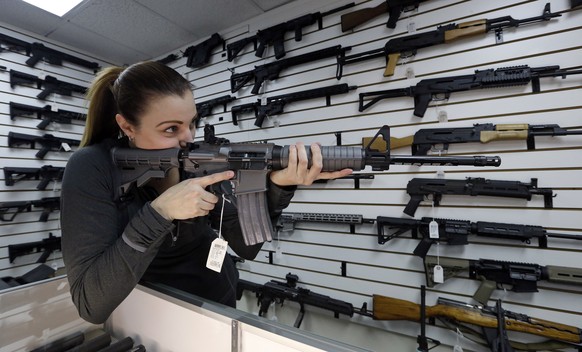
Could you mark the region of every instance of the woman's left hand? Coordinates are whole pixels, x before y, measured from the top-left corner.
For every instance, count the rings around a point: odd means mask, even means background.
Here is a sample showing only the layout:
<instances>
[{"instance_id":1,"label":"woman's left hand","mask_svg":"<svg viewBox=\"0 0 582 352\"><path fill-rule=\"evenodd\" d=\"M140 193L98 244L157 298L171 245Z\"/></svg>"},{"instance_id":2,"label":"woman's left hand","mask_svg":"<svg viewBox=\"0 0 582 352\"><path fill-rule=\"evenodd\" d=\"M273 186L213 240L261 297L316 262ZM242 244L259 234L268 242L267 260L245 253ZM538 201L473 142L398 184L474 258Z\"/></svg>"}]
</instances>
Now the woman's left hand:
<instances>
[{"instance_id":1,"label":"woman's left hand","mask_svg":"<svg viewBox=\"0 0 582 352\"><path fill-rule=\"evenodd\" d=\"M339 171L327 172L322 172L323 163L323 159L320 148L318 144L311 144L312 166L308 169L308 159L304 144L300 142L294 145L290 145L289 150L289 159L287 168L281 170L270 172L270 178L272 182L279 186L304 185L311 185L315 180L322 179L333 179L346 176L352 173L352 169L344 169Z\"/></svg>"}]
</instances>

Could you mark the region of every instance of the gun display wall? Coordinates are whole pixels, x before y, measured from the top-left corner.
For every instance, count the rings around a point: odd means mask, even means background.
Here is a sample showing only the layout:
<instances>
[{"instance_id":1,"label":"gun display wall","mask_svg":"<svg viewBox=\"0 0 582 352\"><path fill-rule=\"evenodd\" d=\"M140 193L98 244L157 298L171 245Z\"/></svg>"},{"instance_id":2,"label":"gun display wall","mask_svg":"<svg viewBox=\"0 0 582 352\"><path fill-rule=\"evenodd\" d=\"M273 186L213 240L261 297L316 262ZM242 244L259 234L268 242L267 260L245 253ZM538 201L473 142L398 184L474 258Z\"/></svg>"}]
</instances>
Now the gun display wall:
<instances>
[{"instance_id":1,"label":"gun display wall","mask_svg":"<svg viewBox=\"0 0 582 352\"><path fill-rule=\"evenodd\" d=\"M107 63L56 43L49 43L45 40L7 26L0 25L0 90L2 97L0 105L0 213L0 285L5 288L39 281L63 272L62 255L60 249L60 227L59 223L60 185L68 157L77 148L83 132L86 109L83 94L97 71Z\"/></svg>"},{"instance_id":2,"label":"gun display wall","mask_svg":"<svg viewBox=\"0 0 582 352\"><path fill-rule=\"evenodd\" d=\"M195 95L199 101L221 100L220 107L204 114L197 133L201 137L203 124L212 124L217 136L235 142L267 142L284 145L300 140L306 143L366 147L380 125L390 125L390 145L373 145L376 150L392 149L391 155L445 156L500 155L501 166L484 168L393 165L387 172L362 172L368 177L339 179L300 188L279 221L274 240L266 243L256 260L238 263L242 278L256 290L274 279L280 287L289 273L299 276L298 286L360 307L364 302L373 313L376 294L420 304L420 285L427 285L425 265L418 253L431 258L453 259L527 263L547 267L576 268L581 251L582 229L576 219L582 214L577 199L582 195L580 153L582 145L579 99L582 90L578 16L569 1L534 1L525 3L500 1L472 2L433 0L429 1L363 1L323 18L323 29L316 25L304 28L301 42L288 33L284 42L284 57L268 44L260 56L255 54L255 33L312 12L341 8L349 2L333 1L309 7L293 6L267 19L255 20L219 33L227 48L215 47L206 65L190 69L183 58L169 63L196 84ZM535 281L537 292L516 292L511 284L504 284L505 290L492 290L482 315L493 321L515 322L516 312L570 326L573 338L558 346L563 350L575 349L566 343L579 343L580 313L572 306L582 295L575 271L572 278L559 283L546 280ZM472 298L480 284L469 270L461 270L426 289L426 312L436 318L430 307L482 304ZM401 316L382 321L358 313L350 318L340 312L340 320L418 337L420 329L419 320ZM437 324L425 324L425 335L452 347L459 339L437 314ZM413 179L426 179L414 218L402 212L411 199L414 183L407 187ZM309 94L336 84L357 88L323 99ZM298 311L306 319L322 310L284 300L283 308ZM496 348L481 338L478 344L461 337L462 348L487 351ZM539 341L540 337L501 330L513 342ZM440 239L429 238L430 218L450 221L440 226ZM269 315L257 292L249 295L255 310ZM426 229L413 235L407 229L420 218ZM380 225L379 219L398 219L401 226ZM391 96L362 108L364 104L381 94ZM270 103L289 96L283 108ZM351 13L360 16L361 22L353 24ZM455 181L462 190L453 190Z\"/></svg>"},{"instance_id":3,"label":"gun display wall","mask_svg":"<svg viewBox=\"0 0 582 352\"><path fill-rule=\"evenodd\" d=\"M457 344L468 350L547 349L549 345L534 345L542 338L552 340L561 351L574 351L580 343L582 320L579 305L582 294L578 270L582 251L581 200L582 194L581 128L582 62L580 11L568 0L519 2L442 0L414 1L335 1L310 2L297 0L278 12L233 27L159 59L191 80L200 116L196 140L201 141L205 124L213 125L216 137L236 142L266 142L282 145L319 142L324 146L370 147L390 154L439 157L500 156L501 166L492 167L395 164L385 171L362 170L362 178L352 177L300 187L276 227L277 231L255 260L237 263L243 280L253 292L247 295L264 317L277 314L268 309L271 302L285 303L282 308L299 311L302 319L335 319L329 310L342 322L418 338L418 349L424 351L438 342L449 349ZM14 167L64 166L66 160L46 160L40 165L34 150L4 148L4 156L19 152ZM5 126L30 121L26 134L39 123L36 111L10 121L7 102L2 102ZM489 279L485 298L473 299L485 276L472 270L477 262L498 272ZM33 86L14 86L30 96L19 103L43 107L48 103L35 100L39 90ZM370 144L378 128L390 125L390 143ZM35 192L39 180L30 177L2 189L9 193L26 183ZM306 21L298 30L289 23L308 14L319 14L319 21ZM318 334L318 324L307 324L299 319L288 322ZM404 307L412 307L408 314L382 315L381 311ZM5 52L0 52L0 64L36 76L36 72L2 61ZM26 226L37 225L38 215L23 213L14 218L31 217ZM310 297L305 303L288 299L299 292ZM6 91L10 91L8 72L0 72ZM402 212L415 196L415 211ZM59 136L78 139L79 129ZM383 97L364 107L366 96ZM71 103L57 108L83 112ZM515 272L522 280L502 280ZM263 297L272 288L280 297ZM351 344L350 336L333 336ZM478 313L477 320L459 318ZM19 196L17 200L28 201L35 197ZM548 268L569 269L548 273ZM553 278L569 276L557 283ZM420 185L412 180L429 180ZM478 333L468 334L467 326Z\"/></svg>"}]
</instances>

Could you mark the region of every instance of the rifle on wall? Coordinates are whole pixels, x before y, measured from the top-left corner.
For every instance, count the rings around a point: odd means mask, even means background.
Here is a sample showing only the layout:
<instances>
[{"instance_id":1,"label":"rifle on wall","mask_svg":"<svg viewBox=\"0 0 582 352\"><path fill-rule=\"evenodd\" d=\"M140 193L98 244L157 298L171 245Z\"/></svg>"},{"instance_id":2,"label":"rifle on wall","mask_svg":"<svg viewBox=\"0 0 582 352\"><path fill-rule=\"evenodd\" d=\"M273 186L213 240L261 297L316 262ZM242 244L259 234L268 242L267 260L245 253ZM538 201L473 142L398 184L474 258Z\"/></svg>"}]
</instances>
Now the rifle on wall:
<instances>
[{"instance_id":1,"label":"rifle on wall","mask_svg":"<svg viewBox=\"0 0 582 352\"><path fill-rule=\"evenodd\" d=\"M267 116L273 116L283 113L284 108L288 103L324 97L326 98L326 106L331 106L331 95L344 94L352 90L357 89L357 86L348 86L348 84L339 84L302 91L275 96L267 98L264 105L260 98L255 102L233 106L231 110L233 124L238 126L238 115L247 111L254 111L255 115L255 121L254 125L258 127L262 127L264 120Z\"/></svg>"},{"instance_id":2,"label":"rifle on wall","mask_svg":"<svg viewBox=\"0 0 582 352\"><path fill-rule=\"evenodd\" d=\"M187 57L186 67L199 67L204 65L209 62L211 53L214 48L218 46L222 45L224 51L224 41L218 33L214 33L210 38L201 43L194 46L191 46L186 49L182 57Z\"/></svg>"},{"instance_id":3,"label":"rifle on wall","mask_svg":"<svg viewBox=\"0 0 582 352\"><path fill-rule=\"evenodd\" d=\"M482 143L484 144L496 141L509 140L526 140L526 145L528 150L535 150L535 138L542 136L557 136L582 135L582 130L563 128L556 124L533 125L525 124L496 124L487 123L483 124L475 124L471 127L436 128L430 129L419 129L414 135L400 138L395 137L391 137L390 146L392 150L411 145L412 155L427 155L429 150L444 151L448 151L450 144L465 143ZM382 141L376 140L373 149L385 150L386 146ZM371 138L365 136L362 140L362 144L366 145L370 142Z\"/></svg>"},{"instance_id":4,"label":"rifle on wall","mask_svg":"<svg viewBox=\"0 0 582 352\"><path fill-rule=\"evenodd\" d=\"M421 239L413 254L424 258L432 245L437 242L452 245L467 245L469 235L491 238L497 238L509 240L514 240L529 244L534 237L538 243L539 248L548 248L548 238L555 238L577 240L582 240L582 235L575 235L549 232L541 226L514 224L491 222L447 219L424 217L420 220L379 216L376 219L378 234L378 243L383 244L407 232L411 232L412 238ZM438 238L431 237L430 225L433 220L438 226ZM389 235L385 229L394 230Z\"/></svg>"},{"instance_id":5,"label":"rifle on wall","mask_svg":"<svg viewBox=\"0 0 582 352\"><path fill-rule=\"evenodd\" d=\"M341 16L341 24L342 32L348 31L370 20L386 13L388 13L389 17L385 27L394 29L400 17L401 13L416 10L421 2L424 2L428 0L384 0L377 6L358 10L345 14Z\"/></svg>"},{"instance_id":6,"label":"rifle on wall","mask_svg":"<svg viewBox=\"0 0 582 352\"><path fill-rule=\"evenodd\" d=\"M360 225L366 223L374 223L375 219L368 219L358 214L344 214L322 213L292 212L283 212L279 217L276 226L277 229L282 232L288 232L294 230L296 222L305 222L328 223L346 224L350 226L350 233L355 233L355 225Z\"/></svg>"},{"instance_id":7,"label":"rifle on wall","mask_svg":"<svg viewBox=\"0 0 582 352\"><path fill-rule=\"evenodd\" d=\"M307 14L285 22L278 24L274 26L257 31L256 35L242 39L227 45L227 57L228 61L232 61L248 43L254 43L255 56L259 57L263 57L265 48L270 45L274 47L276 60L280 59L286 55L284 44L286 33L293 32L295 40L298 42L302 40L303 32L303 28L317 23L319 30L323 29L323 25L322 18L355 6L353 2L346 5L324 12L318 12Z\"/></svg>"},{"instance_id":8,"label":"rifle on wall","mask_svg":"<svg viewBox=\"0 0 582 352\"><path fill-rule=\"evenodd\" d=\"M8 147L18 147L22 145L29 145L30 149L34 149L37 143L40 144L41 148L35 155L37 159L43 159L49 151L69 151L71 150L70 146L79 146L81 141L58 137L51 134L45 134L41 136L30 135L12 132L9 132L8 137Z\"/></svg>"},{"instance_id":9,"label":"rifle on wall","mask_svg":"<svg viewBox=\"0 0 582 352\"><path fill-rule=\"evenodd\" d=\"M537 183L537 178L532 178L530 183L524 183L520 181L511 181L491 180L483 178L473 178L469 177L464 180L448 179L440 179L414 178L407 183L407 192L411 198L405 208L404 213L413 217L421 201L427 198L428 194L432 196L434 206L439 206L443 195L448 195L489 196L513 198L531 200L533 195L542 195L544 198L544 207L549 209L553 208L553 190L549 188L538 188Z\"/></svg>"},{"instance_id":10,"label":"rifle on wall","mask_svg":"<svg viewBox=\"0 0 582 352\"><path fill-rule=\"evenodd\" d=\"M57 111L52 111L51 105L47 105L43 107L38 107L14 102L10 102L9 105L11 121L13 120L18 116L25 116L36 115L36 118L42 120L37 126L38 129L44 130L51 122L60 123L71 124L72 120L77 120L82 121L86 120L86 115L84 114L58 109Z\"/></svg>"},{"instance_id":11,"label":"rifle on wall","mask_svg":"<svg viewBox=\"0 0 582 352\"><path fill-rule=\"evenodd\" d=\"M582 74L582 70L576 70L560 69L560 65L532 68L526 65L494 69L476 70L474 74L427 79L420 80L415 86L403 88L361 93L359 95L359 111L361 112L383 99L409 96L414 98L414 115L420 117L424 116L429 104L433 100L444 100L436 97L442 96L446 99L450 98L451 93L476 89L510 87L532 83L532 90L534 94L540 92L540 78L547 77L559 77L564 78L569 75Z\"/></svg>"},{"instance_id":12,"label":"rifle on wall","mask_svg":"<svg viewBox=\"0 0 582 352\"><path fill-rule=\"evenodd\" d=\"M47 222L49 214L55 210L60 210L60 197L44 197L38 200L26 201L18 201L0 202L0 221L12 221L19 214L25 211L30 212L33 206L43 208L43 210L38 221Z\"/></svg>"},{"instance_id":13,"label":"rifle on wall","mask_svg":"<svg viewBox=\"0 0 582 352\"><path fill-rule=\"evenodd\" d=\"M61 238L52 235L50 232L48 238L42 239L41 241L22 243L12 245L8 245L9 258L9 262L13 263L16 258L20 256L27 255L33 253L38 253L42 252L42 254L37 261L37 263L45 263L49 256L55 251L61 251Z\"/></svg>"},{"instance_id":14,"label":"rifle on wall","mask_svg":"<svg viewBox=\"0 0 582 352\"><path fill-rule=\"evenodd\" d=\"M342 64L347 64L354 63L381 57L386 57L386 67L383 76L388 77L393 75L397 62L401 56L406 57L410 57L415 55L419 49L452 42L456 40L487 33L492 31L496 33L496 38L499 38L503 29L539 22L545 22L562 15L550 12L550 3L547 3L541 16L539 16L518 20L508 16L492 19L483 19L457 24L453 23L437 27L434 31L421 33L390 39L383 48L368 51L347 56L343 60Z\"/></svg>"},{"instance_id":15,"label":"rifle on wall","mask_svg":"<svg viewBox=\"0 0 582 352\"><path fill-rule=\"evenodd\" d=\"M87 88L67 82L61 81L54 77L49 75L46 76L44 80L39 78L36 76L14 70L10 70L10 85L12 89L16 85L23 85L27 86L31 85L36 86L37 89L43 89L37 96L38 99L45 100L49 95L54 93L66 96L72 96L73 91L80 94L85 94Z\"/></svg>"},{"instance_id":16,"label":"rifle on wall","mask_svg":"<svg viewBox=\"0 0 582 352\"><path fill-rule=\"evenodd\" d=\"M295 321L294 327L299 328L302 322L305 312L305 305L308 305L331 311L337 319L341 313L350 317L355 313L366 315L365 304L361 310L353 307L351 303L335 299L328 296L322 295L305 288L297 287L298 276L290 273L286 274L286 282L272 280L262 285L251 282L240 278L237 285L237 300L241 299L244 290L250 291L255 293L258 300L257 305L260 307L258 315L264 317L272 303L283 305L285 300L293 301L299 303L300 307L300 312Z\"/></svg>"},{"instance_id":17,"label":"rifle on wall","mask_svg":"<svg viewBox=\"0 0 582 352\"><path fill-rule=\"evenodd\" d=\"M426 318L447 318L461 323L465 323L487 328L494 329L498 327L498 310L493 307L477 305L472 305L461 302L443 298L438 298L436 305L426 307ZM531 334L570 343L580 343L582 338L582 331L578 328L555 322L540 319L520 313L503 310L503 315L505 322L504 326L507 330ZM402 320L418 322L421 316L421 308L419 304L404 300L375 294L373 298L373 316L375 320Z\"/></svg>"},{"instance_id":18,"label":"rifle on wall","mask_svg":"<svg viewBox=\"0 0 582 352\"><path fill-rule=\"evenodd\" d=\"M336 78L340 79L342 66L340 62L346 51L350 50L351 47L342 48L340 44L332 47L277 61L254 67L255 69L241 73L233 73L230 78L231 90L232 94L237 91L253 79L254 83L252 90L252 94L258 94L260 88L264 81L269 80L273 80L279 78L280 72L284 69L306 63L328 58L335 57L337 62Z\"/></svg>"},{"instance_id":19,"label":"rifle on wall","mask_svg":"<svg viewBox=\"0 0 582 352\"><path fill-rule=\"evenodd\" d=\"M7 47L11 51L22 52L31 58L26 60L26 64L31 67L34 67L41 59L51 64L61 66L63 65L63 60L80 66L91 69L95 72L100 68L98 63L79 58L75 56L47 47L43 44L37 42L31 43L0 33L0 43ZM0 52L4 51L0 46Z\"/></svg>"},{"instance_id":20,"label":"rifle on wall","mask_svg":"<svg viewBox=\"0 0 582 352\"><path fill-rule=\"evenodd\" d=\"M289 146L278 146L271 143L225 143L219 145L203 143L191 143L184 149L143 150L132 148L117 148L112 151L113 161L121 170L121 184L120 193L125 194L130 186L140 187L152 178L165 177L165 173L171 168L178 167L190 176L201 176L232 169L236 175L233 180L235 193L232 198L233 204L246 204L237 208L245 245L252 245L273 239L273 229L267 209L266 202L267 179L269 171L284 169L288 164ZM380 152L367 148L340 146L321 146L323 161L323 171L331 171L349 168L357 171L371 165L373 171L388 170L391 164L414 164L492 166L499 166L501 162L499 157L474 156L466 157L427 157L390 155L389 151ZM389 126L383 126L377 133L376 138L382 137L389 143ZM305 146L309 160L311 156L310 146Z\"/></svg>"},{"instance_id":21,"label":"rifle on wall","mask_svg":"<svg viewBox=\"0 0 582 352\"><path fill-rule=\"evenodd\" d=\"M523 263L485 259L474 260L470 259L448 258L427 255L424 259L427 287L435 287L434 267L440 265L444 274L444 281L463 272L468 272L470 279L483 281L473 296L476 301L486 305L494 289L509 290L515 292L538 292L537 281L546 281L559 284L582 285L582 269L574 267L551 266L553 265L544 266L537 264Z\"/></svg>"},{"instance_id":22,"label":"rifle on wall","mask_svg":"<svg viewBox=\"0 0 582 352\"><path fill-rule=\"evenodd\" d=\"M198 115L198 119L196 121L196 127L199 127L199 123L200 119L211 115L214 107L222 105L224 109L224 112L226 112L226 106L228 103L237 99L236 97L229 95L225 95L220 97L212 99L198 103L196 103L196 107Z\"/></svg>"},{"instance_id":23,"label":"rifle on wall","mask_svg":"<svg viewBox=\"0 0 582 352\"><path fill-rule=\"evenodd\" d=\"M47 185L52 181L61 181L64 174L64 167L55 167L51 165L45 165L39 168L4 167L3 169L6 186L12 186L19 181L30 179L40 180L36 188L38 190L45 190Z\"/></svg>"}]
</instances>

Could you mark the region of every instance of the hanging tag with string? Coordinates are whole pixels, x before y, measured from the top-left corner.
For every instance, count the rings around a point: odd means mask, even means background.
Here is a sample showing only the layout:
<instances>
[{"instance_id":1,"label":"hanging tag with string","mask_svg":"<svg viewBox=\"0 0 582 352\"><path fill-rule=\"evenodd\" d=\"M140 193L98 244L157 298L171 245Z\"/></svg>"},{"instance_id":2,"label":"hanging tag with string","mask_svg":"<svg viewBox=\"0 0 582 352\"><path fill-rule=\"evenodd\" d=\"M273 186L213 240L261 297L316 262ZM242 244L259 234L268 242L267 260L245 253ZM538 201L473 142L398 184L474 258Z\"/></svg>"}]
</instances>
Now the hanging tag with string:
<instances>
[{"instance_id":1,"label":"hanging tag with string","mask_svg":"<svg viewBox=\"0 0 582 352\"><path fill-rule=\"evenodd\" d=\"M444 283L444 272L439 260L440 259L440 255L439 251L440 247L440 242L438 241L439 237L439 227L438 223L433 219L435 219L435 215L434 202L432 202L432 220L429 224L429 238L436 240L436 246L437 254L436 252L437 261L437 265L434 266L433 271L433 281L436 283Z\"/></svg>"},{"instance_id":2,"label":"hanging tag with string","mask_svg":"<svg viewBox=\"0 0 582 352\"><path fill-rule=\"evenodd\" d=\"M464 336L459 329L458 327L456 330L456 342L453 349L453 352L463 352L463 349L460 344L460 338L464 338Z\"/></svg>"},{"instance_id":3,"label":"hanging tag with string","mask_svg":"<svg viewBox=\"0 0 582 352\"><path fill-rule=\"evenodd\" d=\"M228 246L228 242L222 238L222 232L223 216L225 201L228 201L223 193L222 195L222 206L220 218L220 222L218 234L218 238L213 240L207 260L206 267L212 270L217 272L221 272L221 270L227 250Z\"/></svg>"}]
</instances>

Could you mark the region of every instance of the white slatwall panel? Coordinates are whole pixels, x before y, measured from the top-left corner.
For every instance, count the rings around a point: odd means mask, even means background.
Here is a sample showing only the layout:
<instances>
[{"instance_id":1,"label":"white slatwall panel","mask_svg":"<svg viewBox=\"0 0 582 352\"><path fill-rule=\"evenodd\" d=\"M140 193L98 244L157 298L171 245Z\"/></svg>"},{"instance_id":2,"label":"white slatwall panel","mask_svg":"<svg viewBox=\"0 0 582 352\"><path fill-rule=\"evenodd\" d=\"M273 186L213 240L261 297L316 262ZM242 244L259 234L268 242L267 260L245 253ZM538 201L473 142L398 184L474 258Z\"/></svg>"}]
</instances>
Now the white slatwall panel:
<instances>
[{"instance_id":1,"label":"white slatwall panel","mask_svg":"<svg viewBox=\"0 0 582 352\"><path fill-rule=\"evenodd\" d=\"M470 74L476 70L521 65L534 67L559 65L563 68L580 68L580 11L572 11L550 21L504 31L504 42L496 45L493 33L419 50L416 56L400 60L393 77L382 77L386 60L382 58L344 66L342 80L336 81L334 59L327 59L283 70L278 80L265 82L261 95L251 95L249 85L234 93L229 92L231 71L239 73L274 60L272 47L267 50L268 58L256 58L249 45L233 62L226 61L226 52L216 49L208 66L196 69L187 68L183 58L171 64L195 85L195 97L202 102L229 93L238 98L223 113L220 107L204 121L213 124L218 135L236 142L267 141L282 145L299 141L336 145L336 132L341 132L342 145L360 145L362 137L370 137L384 124L390 125L392 137L411 136L418 128L468 127L475 123L501 123L558 124L563 127L580 127L582 84L579 76L541 79L541 93L533 94L531 85L453 93L448 101L431 103L423 119L413 115L413 98L385 99L363 112L358 112L358 93L411 86L423 79ZM535 195L531 201L507 198L444 196L440 207L431 207L430 202L423 202L416 213L416 219L422 216L539 225L551 231L582 235L580 223L582 187L580 183L582 136L537 137L535 150L528 151L524 141L504 141L487 144L452 144L448 155L500 155L503 161L500 168L409 166L394 165L388 172L376 173L374 180L361 180L361 189L355 189L353 180L339 180L299 188L288 211L363 214L367 219L379 216L408 217L401 212L409 199L405 186L412 177L434 178L437 171L444 171L447 178L483 177L491 179L528 182L538 177L539 187L555 189L554 209L544 209L543 197ZM352 235L347 225L298 223L294 232L281 234L278 242L267 243L256 259L239 265L243 278L257 282L283 279L288 272L298 274L302 286L360 306L365 301L371 307L371 295L375 293L420 302L420 285L426 284L422 260L411 254L419 241L405 237L378 245L376 225L360 225ZM382 47L390 38L406 35L411 25L419 32L433 30L437 25L510 15L517 19L541 15L546 1L470 1L436 0L423 3L417 12L403 16L393 31L385 27L386 16L377 18L346 33L340 32L340 13L324 18L324 30L306 29L302 42L295 42L290 34L285 43L287 58L336 45L353 46L348 55ZM582 242L549 239L549 249L539 249L535 240L532 244L472 237L468 246L437 246L441 256L472 259L486 258L575 267L579 267ZM531 294L496 291L491 299L504 298L506 309L576 326L582 326L582 287L539 282L539 293ZM358 85L357 91L331 97L332 105L326 107L323 99L289 103L283 114L266 119L261 129L254 126L254 118L251 114L240 115L238 127L231 123L230 107L266 97L336 84ZM261 29L309 12L326 10L346 4L340 0L316 3L301 2L304 6L290 7L267 18L256 19L221 33L228 43L253 34L255 29ZM465 274L428 290L427 303L432 306L439 296L472 303L471 296L479 285ZM355 316L351 322L415 337L419 332L419 325L405 322L380 322ZM452 346L458 338L450 331L432 326L427 334ZM569 0L551 1L552 12L568 11ZM352 10L378 5L381 1L362 1ZM524 341L540 340L526 335L509 333L512 338ZM335 338L358 342L357 337L345 337L339 332ZM341 262L347 262L347 276L341 276ZM276 252L279 245L281 253L273 255L273 264L269 264L269 252ZM410 154L410 148L402 148L393 154ZM465 349L483 349L465 341ZM324 313L318 319L318 325L325 325ZM293 310L294 304L286 304L286 309ZM437 245L428 254L436 255ZM439 115L447 118L439 123Z\"/></svg>"},{"instance_id":2,"label":"white slatwall panel","mask_svg":"<svg viewBox=\"0 0 582 352\"><path fill-rule=\"evenodd\" d=\"M4 50L0 53L0 66L5 66L7 71L0 71L0 168L11 167L37 168L46 165L64 167L71 153L62 151L50 151L42 160L35 157L40 145L33 149L27 147L13 148L8 147L8 133L12 132L38 136L49 134L67 139L80 140L84 129L84 121L74 121L70 124L49 124L45 130L41 130L36 127L40 120L30 117L17 116L13 121L10 117L9 103L14 102L22 104L41 107L50 104L53 110L59 109L86 114L86 104L82 95L75 93L71 97L54 94L49 95L45 101L35 98L41 91L34 86L24 86L18 85L11 88L9 74L10 70L26 73L42 79L49 74L59 80L81 86L88 87L95 74L92 70L65 61L61 67L41 61L33 67L24 64L28 57L19 52ZM25 212L16 216L12 222L0 221L0 277L17 277L33 269L40 254L36 253L16 258L13 264L9 262L8 245L39 241L48 237L49 233L60 237L59 210L51 212L47 222L38 221L43 209L33 207L31 212ZM3 171L0 175L0 202L23 201L37 200L46 197L58 197L60 193L60 182L51 182L44 191L36 190L38 180L23 180L11 186L6 186ZM31 43L40 42L53 49L93 62L98 62L103 66L110 65L100 59L83 54L76 50L31 34L23 30L0 23L0 33ZM60 268L63 267L61 252L54 252L49 258L47 263Z\"/></svg>"}]
</instances>

